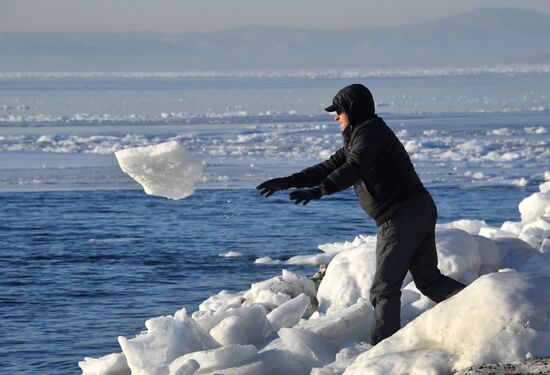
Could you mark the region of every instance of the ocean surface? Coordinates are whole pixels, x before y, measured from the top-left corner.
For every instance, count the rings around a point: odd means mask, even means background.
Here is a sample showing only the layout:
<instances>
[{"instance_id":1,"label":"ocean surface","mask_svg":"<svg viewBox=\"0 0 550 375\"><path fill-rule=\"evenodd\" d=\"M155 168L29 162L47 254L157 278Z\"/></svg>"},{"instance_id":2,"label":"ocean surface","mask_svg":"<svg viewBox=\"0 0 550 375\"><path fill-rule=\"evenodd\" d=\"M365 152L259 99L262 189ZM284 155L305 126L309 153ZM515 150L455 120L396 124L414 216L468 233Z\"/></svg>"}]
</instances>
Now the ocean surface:
<instances>
[{"instance_id":1,"label":"ocean surface","mask_svg":"<svg viewBox=\"0 0 550 375\"><path fill-rule=\"evenodd\" d=\"M399 136L436 201L441 223L461 219L481 219L497 227L507 220L519 220L518 202L536 190L550 170L550 69L501 69L474 71L417 71L382 74L359 72L147 73L0 73L0 335L0 372L8 374L78 374L77 362L87 356L96 357L118 351L117 335L131 337L143 330L146 318L171 314L185 306L190 313L207 297L222 290L246 290L250 284L281 273L281 268L312 275L317 267L286 265L258 265L253 262L264 255L282 261L296 255L316 254L318 244L353 240L357 234L375 234L374 224L358 207L352 189L304 206L294 206L283 192L265 199L253 188L267 178L291 173L325 159L342 144L337 123L322 110L342 86L359 81L372 88L379 113ZM145 195L140 186L120 170L113 153L123 148L154 144L175 139L204 163L204 177L193 196L177 201ZM222 256L231 251L241 254L235 257Z\"/></svg>"}]
</instances>

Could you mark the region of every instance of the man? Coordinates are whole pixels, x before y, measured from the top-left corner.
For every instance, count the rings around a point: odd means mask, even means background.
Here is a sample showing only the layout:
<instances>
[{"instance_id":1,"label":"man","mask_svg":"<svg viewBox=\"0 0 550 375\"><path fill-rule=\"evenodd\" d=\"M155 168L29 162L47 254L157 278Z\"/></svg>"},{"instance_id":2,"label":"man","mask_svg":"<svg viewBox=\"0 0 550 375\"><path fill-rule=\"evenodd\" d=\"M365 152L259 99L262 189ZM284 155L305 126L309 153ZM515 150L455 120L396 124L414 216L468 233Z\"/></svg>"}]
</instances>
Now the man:
<instances>
[{"instance_id":1,"label":"man","mask_svg":"<svg viewBox=\"0 0 550 375\"><path fill-rule=\"evenodd\" d=\"M376 269L370 293L370 300L374 309L374 319L370 341L374 345L393 334L400 329L400 300L402 283L409 270L418 289L435 302L442 301L464 289L464 285L444 275L439 272L435 241L436 207L429 193L424 187L414 168L406 151L393 132L375 112L375 105L370 91L362 84L353 84L339 91L326 111L336 112L335 119L339 122L345 144L326 161L303 170L288 177L276 178L264 182L257 187L266 198L278 191L294 187L299 189L288 194L295 204L308 202L343 190L353 185L360 205L375 221L377 226Z\"/></svg>"}]
</instances>

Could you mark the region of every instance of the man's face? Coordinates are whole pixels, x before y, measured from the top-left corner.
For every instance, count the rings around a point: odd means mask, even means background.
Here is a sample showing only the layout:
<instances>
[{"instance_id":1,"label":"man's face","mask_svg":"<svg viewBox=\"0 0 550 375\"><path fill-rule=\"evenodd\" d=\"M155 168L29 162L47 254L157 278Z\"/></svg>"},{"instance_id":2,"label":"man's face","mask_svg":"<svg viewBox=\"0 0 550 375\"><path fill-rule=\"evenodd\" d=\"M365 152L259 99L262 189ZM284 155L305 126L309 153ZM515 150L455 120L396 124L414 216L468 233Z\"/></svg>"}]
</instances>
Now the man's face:
<instances>
[{"instance_id":1,"label":"man's face","mask_svg":"<svg viewBox=\"0 0 550 375\"><path fill-rule=\"evenodd\" d=\"M335 120L339 122L340 124L340 128L341 132L344 132L345 130L349 125L349 119L348 115L344 112L337 111L335 114Z\"/></svg>"}]
</instances>

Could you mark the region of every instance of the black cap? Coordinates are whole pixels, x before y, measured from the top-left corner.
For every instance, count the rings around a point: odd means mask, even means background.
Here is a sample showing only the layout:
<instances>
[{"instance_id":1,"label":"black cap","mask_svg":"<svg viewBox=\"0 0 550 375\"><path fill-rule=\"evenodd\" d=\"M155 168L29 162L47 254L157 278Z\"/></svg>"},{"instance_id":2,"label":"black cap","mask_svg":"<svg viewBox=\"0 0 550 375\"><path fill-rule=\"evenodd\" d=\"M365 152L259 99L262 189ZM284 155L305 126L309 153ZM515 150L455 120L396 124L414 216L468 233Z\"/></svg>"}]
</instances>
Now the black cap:
<instances>
[{"instance_id":1,"label":"black cap","mask_svg":"<svg viewBox=\"0 0 550 375\"><path fill-rule=\"evenodd\" d=\"M326 107L324 110L328 112L334 112L338 110L339 108L339 106L333 102L330 106Z\"/></svg>"}]
</instances>

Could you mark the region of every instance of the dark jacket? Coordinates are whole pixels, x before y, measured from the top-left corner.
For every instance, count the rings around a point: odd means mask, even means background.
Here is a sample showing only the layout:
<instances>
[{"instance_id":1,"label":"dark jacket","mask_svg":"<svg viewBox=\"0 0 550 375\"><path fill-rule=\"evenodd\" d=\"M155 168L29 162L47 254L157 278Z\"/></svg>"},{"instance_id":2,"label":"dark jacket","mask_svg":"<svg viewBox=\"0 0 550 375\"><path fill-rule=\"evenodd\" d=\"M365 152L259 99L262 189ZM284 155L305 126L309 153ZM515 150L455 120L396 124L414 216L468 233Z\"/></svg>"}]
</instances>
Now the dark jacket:
<instances>
[{"instance_id":1,"label":"dark jacket","mask_svg":"<svg viewBox=\"0 0 550 375\"><path fill-rule=\"evenodd\" d=\"M291 176L292 183L296 188L321 186L329 194L354 186L361 207L380 225L389 218L401 202L425 190L415 170L405 149L393 132L379 116L372 114L367 118L360 118L360 122L351 123L344 133L344 146L337 151L327 160L304 170Z\"/></svg>"}]
</instances>

